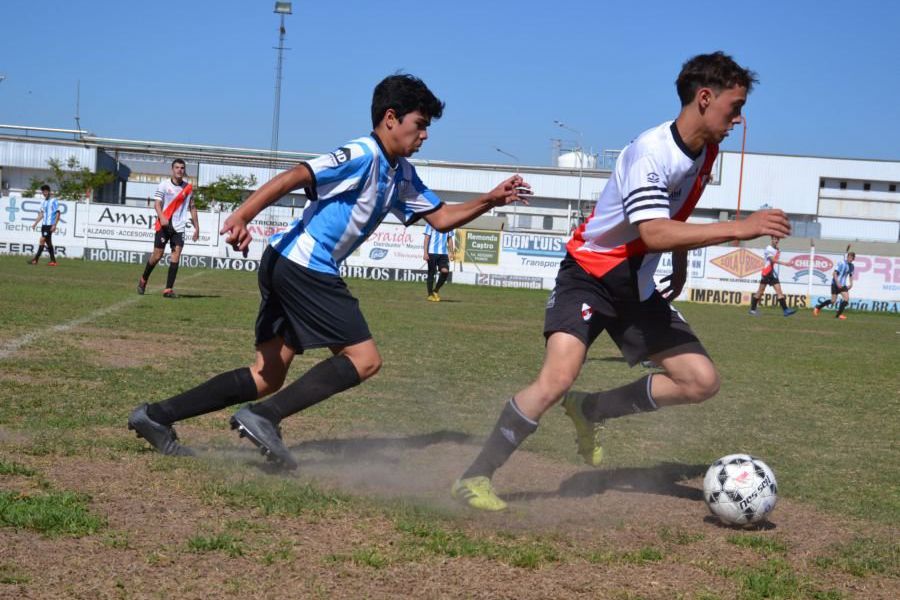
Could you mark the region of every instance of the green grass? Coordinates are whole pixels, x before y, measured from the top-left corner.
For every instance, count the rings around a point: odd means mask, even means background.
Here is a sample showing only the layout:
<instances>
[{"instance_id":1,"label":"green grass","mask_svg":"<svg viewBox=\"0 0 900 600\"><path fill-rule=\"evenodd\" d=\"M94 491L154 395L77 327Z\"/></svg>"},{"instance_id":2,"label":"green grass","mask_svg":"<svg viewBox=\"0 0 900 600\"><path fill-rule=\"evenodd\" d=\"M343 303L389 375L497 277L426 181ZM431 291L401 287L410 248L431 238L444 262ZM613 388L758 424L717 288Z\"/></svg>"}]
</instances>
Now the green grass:
<instances>
[{"instance_id":1,"label":"green grass","mask_svg":"<svg viewBox=\"0 0 900 600\"><path fill-rule=\"evenodd\" d=\"M0 459L0 475L13 475L29 477L35 475L36 471L15 462L10 462Z\"/></svg>"},{"instance_id":2,"label":"green grass","mask_svg":"<svg viewBox=\"0 0 900 600\"><path fill-rule=\"evenodd\" d=\"M894 540L886 543L869 538L858 538L849 543L835 546L827 556L817 557L816 564L823 569L837 568L858 577L865 577L872 574L884 574L894 578L900 578L900 542Z\"/></svg>"},{"instance_id":3,"label":"green grass","mask_svg":"<svg viewBox=\"0 0 900 600\"><path fill-rule=\"evenodd\" d=\"M21 574L19 569L14 565L0 563L0 584L11 585L19 585L28 583L30 578Z\"/></svg>"},{"instance_id":4,"label":"green grass","mask_svg":"<svg viewBox=\"0 0 900 600\"><path fill-rule=\"evenodd\" d=\"M193 536L187 540L187 546L190 551L195 553L216 552L222 552L233 558L244 555L243 539L227 533L220 533L211 535L197 535Z\"/></svg>"},{"instance_id":5,"label":"green grass","mask_svg":"<svg viewBox=\"0 0 900 600\"><path fill-rule=\"evenodd\" d=\"M737 586L735 597L740 600L788 599L829 600L840 600L841 594L834 590L822 590L810 581L797 575L787 562L782 559L768 559L765 563L754 568L744 568L724 572L725 575L734 580Z\"/></svg>"},{"instance_id":6,"label":"green grass","mask_svg":"<svg viewBox=\"0 0 900 600\"><path fill-rule=\"evenodd\" d=\"M0 491L0 526L34 530L50 536L65 535L79 537L96 533L107 525L104 519L89 512L87 505L88 497L70 492L52 492L35 495L24 495L13 492Z\"/></svg>"},{"instance_id":7,"label":"green grass","mask_svg":"<svg viewBox=\"0 0 900 600\"><path fill-rule=\"evenodd\" d=\"M788 549L785 543L777 539L765 536L746 534L731 535L727 539L728 542L737 546L752 549L763 554L785 554Z\"/></svg>"}]
</instances>

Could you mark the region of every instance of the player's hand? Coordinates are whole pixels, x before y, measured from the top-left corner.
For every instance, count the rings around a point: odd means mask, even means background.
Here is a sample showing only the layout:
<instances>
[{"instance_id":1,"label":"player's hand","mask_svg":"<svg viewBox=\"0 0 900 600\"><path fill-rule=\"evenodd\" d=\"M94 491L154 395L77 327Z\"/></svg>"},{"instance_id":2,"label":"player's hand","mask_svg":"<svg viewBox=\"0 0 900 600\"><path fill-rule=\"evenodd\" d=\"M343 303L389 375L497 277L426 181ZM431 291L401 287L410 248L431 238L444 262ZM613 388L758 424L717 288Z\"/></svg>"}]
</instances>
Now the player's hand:
<instances>
[{"instance_id":1,"label":"player's hand","mask_svg":"<svg viewBox=\"0 0 900 600\"><path fill-rule=\"evenodd\" d=\"M517 174L509 178L501 183L488 193L488 197L494 206L504 206L518 201L526 205L528 204L527 197L533 195L531 187L521 176Z\"/></svg>"},{"instance_id":2,"label":"player's hand","mask_svg":"<svg viewBox=\"0 0 900 600\"><path fill-rule=\"evenodd\" d=\"M199 230L195 228L194 229L192 239L195 243L196 242L198 241L200 236L199 234Z\"/></svg>"},{"instance_id":3,"label":"player's hand","mask_svg":"<svg viewBox=\"0 0 900 600\"><path fill-rule=\"evenodd\" d=\"M781 209L763 209L753 213L745 219L736 222L736 237L740 240L747 240L765 236L774 236L780 238L790 236L791 226L786 214Z\"/></svg>"},{"instance_id":4,"label":"player's hand","mask_svg":"<svg viewBox=\"0 0 900 600\"><path fill-rule=\"evenodd\" d=\"M168 219L164 217L160 217L159 222L161 227L164 228L168 227L169 223Z\"/></svg>"},{"instance_id":5,"label":"player's hand","mask_svg":"<svg viewBox=\"0 0 900 600\"><path fill-rule=\"evenodd\" d=\"M426 251L423 255L423 259L427 262L429 259L429 253L427 252Z\"/></svg>"},{"instance_id":6,"label":"player's hand","mask_svg":"<svg viewBox=\"0 0 900 600\"><path fill-rule=\"evenodd\" d=\"M674 252L672 259L672 272L660 280L660 284L668 284L660 292L665 299L670 302L674 300L681 294L687 279L687 257L685 253Z\"/></svg>"},{"instance_id":7,"label":"player's hand","mask_svg":"<svg viewBox=\"0 0 900 600\"><path fill-rule=\"evenodd\" d=\"M51 228L51 233L55 233L57 230L57 226L55 225L54 224Z\"/></svg>"},{"instance_id":8,"label":"player's hand","mask_svg":"<svg viewBox=\"0 0 900 600\"><path fill-rule=\"evenodd\" d=\"M236 251L242 252L245 258L248 254L248 247L253 238L247 228L247 222L242 219L237 213L232 213L225 221L219 233L226 235L225 242L230 245Z\"/></svg>"}]
</instances>

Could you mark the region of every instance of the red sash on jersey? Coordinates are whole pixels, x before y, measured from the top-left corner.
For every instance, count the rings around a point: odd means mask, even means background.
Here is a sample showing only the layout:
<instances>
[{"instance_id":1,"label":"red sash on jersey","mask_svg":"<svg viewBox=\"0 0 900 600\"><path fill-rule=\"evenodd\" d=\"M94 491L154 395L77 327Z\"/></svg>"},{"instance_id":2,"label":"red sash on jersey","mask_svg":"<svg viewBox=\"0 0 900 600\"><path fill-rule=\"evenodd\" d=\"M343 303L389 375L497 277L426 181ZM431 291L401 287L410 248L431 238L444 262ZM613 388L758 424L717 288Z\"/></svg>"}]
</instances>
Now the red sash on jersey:
<instances>
[{"instance_id":1,"label":"red sash on jersey","mask_svg":"<svg viewBox=\"0 0 900 600\"><path fill-rule=\"evenodd\" d=\"M601 277L630 257L647 254L647 246L640 237L612 249L601 252L587 251L579 251L585 244L584 233L587 222L579 226L565 247L582 268L595 277ZM707 153L703 164L684 203L676 214L670 218L683 222L688 218L699 200L707 182L714 162L718 152L718 144L707 144Z\"/></svg>"},{"instance_id":2,"label":"red sash on jersey","mask_svg":"<svg viewBox=\"0 0 900 600\"><path fill-rule=\"evenodd\" d=\"M163 213L167 220L171 221L172 216L176 210L178 210L192 191L192 183L188 183L164 210ZM154 225L156 231L160 231L161 227L162 227L158 219Z\"/></svg>"},{"instance_id":3,"label":"red sash on jersey","mask_svg":"<svg viewBox=\"0 0 900 600\"><path fill-rule=\"evenodd\" d=\"M775 263L778 259L780 255L780 250L775 253L775 254L771 261L767 261L767 262L761 273L763 276L767 276L773 272Z\"/></svg>"}]
</instances>

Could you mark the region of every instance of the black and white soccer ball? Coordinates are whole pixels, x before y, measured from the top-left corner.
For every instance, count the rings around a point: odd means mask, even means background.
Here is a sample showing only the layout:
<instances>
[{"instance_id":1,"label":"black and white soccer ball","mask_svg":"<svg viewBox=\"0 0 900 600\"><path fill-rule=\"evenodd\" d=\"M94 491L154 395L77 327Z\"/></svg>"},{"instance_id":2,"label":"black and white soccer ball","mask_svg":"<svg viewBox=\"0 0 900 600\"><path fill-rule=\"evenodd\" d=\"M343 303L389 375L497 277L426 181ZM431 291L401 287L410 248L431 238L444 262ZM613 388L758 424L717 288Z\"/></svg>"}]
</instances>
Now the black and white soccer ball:
<instances>
[{"instance_id":1,"label":"black and white soccer ball","mask_svg":"<svg viewBox=\"0 0 900 600\"><path fill-rule=\"evenodd\" d=\"M747 525L765 520L775 507L777 500L777 483L773 472L763 461L747 454L732 454L716 460L709 468L704 479L704 499L711 512L727 525Z\"/></svg>"}]
</instances>

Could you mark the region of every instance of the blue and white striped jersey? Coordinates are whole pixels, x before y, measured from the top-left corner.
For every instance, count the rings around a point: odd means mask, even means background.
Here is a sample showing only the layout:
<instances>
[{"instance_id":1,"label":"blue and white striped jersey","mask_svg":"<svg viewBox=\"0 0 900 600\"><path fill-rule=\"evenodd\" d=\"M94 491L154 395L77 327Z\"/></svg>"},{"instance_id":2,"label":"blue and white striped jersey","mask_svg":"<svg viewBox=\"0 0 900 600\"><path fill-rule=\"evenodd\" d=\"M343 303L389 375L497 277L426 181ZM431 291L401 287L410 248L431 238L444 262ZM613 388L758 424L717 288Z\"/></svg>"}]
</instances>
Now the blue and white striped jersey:
<instances>
[{"instance_id":1,"label":"blue and white striped jersey","mask_svg":"<svg viewBox=\"0 0 900 600\"><path fill-rule=\"evenodd\" d=\"M42 226L51 226L55 224L59 210L59 201L55 198L43 199L41 203L42 221Z\"/></svg>"},{"instance_id":2,"label":"blue and white striped jersey","mask_svg":"<svg viewBox=\"0 0 900 600\"><path fill-rule=\"evenodd\" d=\"M449 254L448 247L448 241L454 239L454 232L452 231L442 233L433 228L430 224L426 224L424 235L429 237L427 252L430 254L434 254L445 255Z\"/></svg>"},{"instance_id":3,"label":"blue and white striped jersey","mask_svg":"<svg viewBox=\"0 0 900 600\"><path fill-rule=\"evenodd\" d=\"M852 277L854 271L854 267L853 263L845 260L840 260L835 269L836 277L838 284L842 287L847 285L848 278Z\"/></svg>"},{"instance_id":4,"label":"blue and white striped jersey","mask_svg":"<svg viewBox=\"0 0 900 600\"><path fill-rule=\"evenodd\" d=\"M309 202L300 219L295 220L288 229L270 238L270 245L288 259L308 269L338 276L338 265L369 237L390 211L408 226L422 216L440 207L442 202L419 178L413 166L402 157L392 167L375 134L350 141L334 152L322 155L305 163L313 177L313 184L306 192Z\"/></svg>"}]
</instances>

